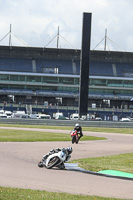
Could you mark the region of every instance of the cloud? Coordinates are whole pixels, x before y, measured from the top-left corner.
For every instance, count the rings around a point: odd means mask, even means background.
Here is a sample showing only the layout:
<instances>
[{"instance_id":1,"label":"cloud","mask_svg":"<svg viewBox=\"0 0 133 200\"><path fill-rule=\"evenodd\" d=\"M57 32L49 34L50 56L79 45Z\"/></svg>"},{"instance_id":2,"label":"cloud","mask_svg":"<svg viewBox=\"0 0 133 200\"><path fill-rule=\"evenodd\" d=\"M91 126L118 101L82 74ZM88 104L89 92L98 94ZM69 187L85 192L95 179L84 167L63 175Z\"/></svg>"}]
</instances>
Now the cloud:
<instances>
[{"instance_id":1,"label":"cloud","mask_svg":"<svg viewBox=\"0 0 133 200\"><path fill-rule=\"evenodd\" d=\"M44 46L56 36L59 25L60 31L60 46L67 48L72 47L64 40L67 40L73 47L81 49L82 27L82 18L83 12L91 12L92 14L91 44L92 49L98 44L105 34L105 29L107 29L107 36L115 43L121 48L119 50L133 51L132 43L132 39L133 25L132 26L133 14L132 10L133 4L133 0L101 0L103 1L95 0L57 0L16 0L4 0L6 1L0 0L0 39L4 37L9 31L10 24L12 24L12 30L15 34L21 38L30 46ZM49 45L49 47L56 47L56 37ZM8 45L8 38L5 38L0 44L7 43ZM13 40L12 38L12 43L18 43ZM101 44L103 49L104 44ZM114 50L116 49L112 47Z\"/></svg>"}]
</instances>

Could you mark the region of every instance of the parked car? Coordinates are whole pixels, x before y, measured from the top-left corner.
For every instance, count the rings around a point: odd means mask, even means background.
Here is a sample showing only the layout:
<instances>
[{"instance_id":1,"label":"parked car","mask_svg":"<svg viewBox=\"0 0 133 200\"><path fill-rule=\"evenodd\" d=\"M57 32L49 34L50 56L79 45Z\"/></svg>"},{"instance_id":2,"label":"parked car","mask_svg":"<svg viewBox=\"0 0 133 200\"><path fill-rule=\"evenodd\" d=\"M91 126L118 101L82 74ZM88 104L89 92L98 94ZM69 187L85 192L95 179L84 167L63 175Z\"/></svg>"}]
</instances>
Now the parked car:
<instances>
[{"instance_id":1,"label":"parked car","mask_svg":"<svg viewBox=\"0 0 133 200\"><path fill-rule=\"evenodd\" d=\"M119 120L122 122L128 122L132 121L128 118L123 118Z\"/></svg>"},{"instance_id":2,"label":"parked car","mask_svg":"<svg viewBox=\"0 0 133 200\"><path fill-rule=\"evenodd\" d=\"M51 116L46 114L39 114L38 120L39 119L51 119Z\"/></svg>"},{"instance_id":3,"label":"parked car","mask_svg":"<svg viewBox=\"0 0 133 200\"><path fill-rule=\"evenodd\" d=\"M102 118L98 117L97 117L93 120L98 121L102 121Z\"/></svg>"},{"instance_id":4,"label":"parked car","mask_svg":"<svg viewBox=\"0 0 133 200\"><path fill-rule=\"evenodd\" d=\"M0 114L0 118L7 118L7 115L5 114Z\"/></svg>"},{"instance_id":5,"label":"parked car","mask_svg":"<svg viewBox=\"0 0 133 200\"><path fill-rule=\"evenodd\" d=\"M55 119L62 120L68 120L70 118L63 116L59 116Z\"/></svg>"},{"instance_id":6,"label":"parked car","mask_svg":"<svg viewBox=\"0 0 133 200\"><path fill-rule=\"evenodd\" d=\"M70 115L70 119L73 120L78 120L79 118L79 114L75 113L74 113Z\"/></svg>"}]
</instances>

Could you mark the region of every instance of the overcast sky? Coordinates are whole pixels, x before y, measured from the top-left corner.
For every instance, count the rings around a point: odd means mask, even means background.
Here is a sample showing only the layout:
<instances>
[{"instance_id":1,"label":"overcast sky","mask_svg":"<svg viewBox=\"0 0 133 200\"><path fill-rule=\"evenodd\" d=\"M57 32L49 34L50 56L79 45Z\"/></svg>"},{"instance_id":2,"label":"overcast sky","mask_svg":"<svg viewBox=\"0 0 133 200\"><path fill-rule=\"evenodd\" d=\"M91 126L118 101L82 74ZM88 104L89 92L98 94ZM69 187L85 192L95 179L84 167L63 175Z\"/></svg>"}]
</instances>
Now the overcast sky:
<instances>
[{"instance_id":1,"label":"overcast sky","mask_svg":"<svg viewBox=\"0 0 133 200\"><path fill-rule=\"evenodd\" d=\"M107 49L109 50L133 52L133 0L0 0L0 45L9 45L9 39L10 23L11 25L11 32L12 30L11 39L12 45L24 46L17 37L25 42L28 46L45 47L52 39L52 41L47 47L56 47L57 43L57 31L59 25L59 31L60 35L59 40L59 48L72 48L81 49L82 21L83 12L88 12L92 13L91 41L91 49L95 49L98 44L97 50L104 50L104 45L105 29L107 29ZM99 43L101 42L103 38L103 42Z\"/></svg>"}]
</instances>

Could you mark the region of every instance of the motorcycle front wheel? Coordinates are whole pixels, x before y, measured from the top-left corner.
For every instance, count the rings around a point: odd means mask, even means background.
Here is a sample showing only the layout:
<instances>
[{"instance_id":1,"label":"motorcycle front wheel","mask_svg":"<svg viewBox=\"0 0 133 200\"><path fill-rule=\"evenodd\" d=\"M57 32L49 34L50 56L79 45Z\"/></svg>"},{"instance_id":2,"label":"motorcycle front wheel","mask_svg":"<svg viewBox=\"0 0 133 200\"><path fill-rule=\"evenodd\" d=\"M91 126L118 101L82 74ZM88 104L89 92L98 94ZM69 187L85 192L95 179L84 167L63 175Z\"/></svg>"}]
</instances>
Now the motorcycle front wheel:
<instances>
[{"instance_id":1,"label":"motorcycle front wheel","mask_svg":"<svg viewBox=\"0 0 133 200\"><path fill-rule=\"evenodd\" d=\"M44 166L42 161L41 161L38 163L38 167L43 167Z\"/></svg>"},{"instance_id":2,"label":"motorcycle front wheel","mask_svg":"<svg viewBox=\"0 0 133 200\"><path fill-rule=\"evenodd\" d=\"M72 143L73 145L76 139L75 136L73 136L71 137L72 141Z\"/></svg>"},{"instance_id":3,"label":"motorcycle front wheel","mask_svg":"<svg viewBox=\"0 0 133 200\"><path fill-rule=\"evenodd\" d=\"M60 160L56 155L55 157L51 158L48 163L46 167L48 169L50 169L58 164L59 164Z\"/></svg>"}]
</instances>

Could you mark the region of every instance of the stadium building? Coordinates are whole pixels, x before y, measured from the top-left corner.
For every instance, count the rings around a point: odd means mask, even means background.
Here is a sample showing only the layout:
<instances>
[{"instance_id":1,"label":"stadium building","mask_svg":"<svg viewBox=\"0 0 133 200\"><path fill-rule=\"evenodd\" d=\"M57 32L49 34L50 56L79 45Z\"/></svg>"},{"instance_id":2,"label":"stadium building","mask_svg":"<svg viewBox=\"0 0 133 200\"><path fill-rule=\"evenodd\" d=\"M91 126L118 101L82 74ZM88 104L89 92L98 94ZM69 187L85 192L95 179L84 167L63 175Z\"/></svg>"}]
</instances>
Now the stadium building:
<instances>
[{"instance_id":1,"label":"stadium building","mask_svg":"<svg viewBox=\"0 0 133 200\"><path fill-rule=\"evenodd\" d=\"M16 103L43 104L46 102L51 105L74 106L78 106L79 94L80 72L80 50L70 49L48 48L25 47L7 46L0 46L0 102L6 101L7 102L12 101ZM130 101L133 97L133 53L126 52L106 51L100 51L94 50L90 52L89 84L88 99L88 106L91 107L94 105L99 108L132 108L132 102Z\"/></svg>"}]
</instances>

